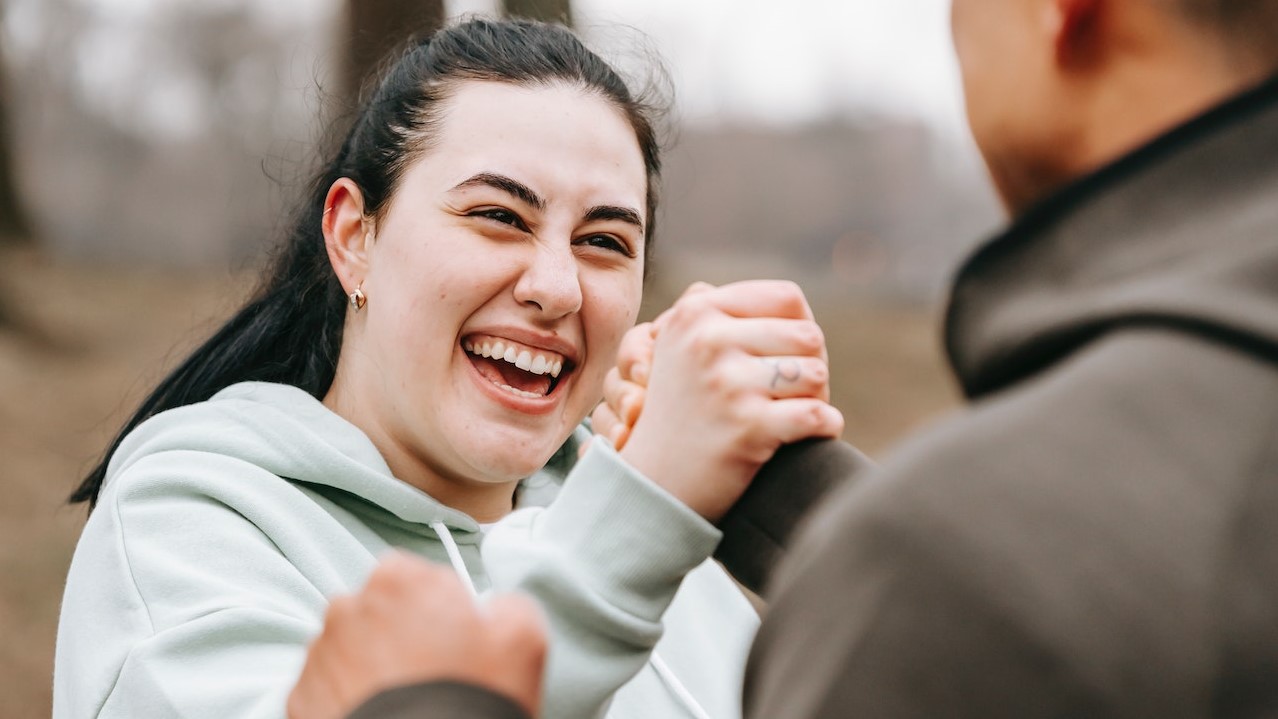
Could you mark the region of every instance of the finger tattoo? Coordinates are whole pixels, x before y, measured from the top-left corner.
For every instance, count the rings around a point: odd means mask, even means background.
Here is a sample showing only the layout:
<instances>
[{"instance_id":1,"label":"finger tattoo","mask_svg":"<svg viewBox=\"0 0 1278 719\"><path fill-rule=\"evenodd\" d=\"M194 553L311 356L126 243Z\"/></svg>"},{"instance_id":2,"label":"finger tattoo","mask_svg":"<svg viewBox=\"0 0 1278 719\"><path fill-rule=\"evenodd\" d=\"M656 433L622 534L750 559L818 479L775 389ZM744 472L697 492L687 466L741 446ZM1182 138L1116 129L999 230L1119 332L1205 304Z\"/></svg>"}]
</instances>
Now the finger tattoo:
<instances>
[{"instance_id":1,"label":"finger tattoo","mask_svg":"<svg viewBox=\"0 0 1278 719\"><path fill-rule=\"evenodd\" d=\"M794 382L799 380L802 375L802 370L798 362L792 359L784 359L768 358L763 360L767 364L772 365L774 373L770 383L770 388L775 389L780 382Z\"/></svg>"}]
</instances>

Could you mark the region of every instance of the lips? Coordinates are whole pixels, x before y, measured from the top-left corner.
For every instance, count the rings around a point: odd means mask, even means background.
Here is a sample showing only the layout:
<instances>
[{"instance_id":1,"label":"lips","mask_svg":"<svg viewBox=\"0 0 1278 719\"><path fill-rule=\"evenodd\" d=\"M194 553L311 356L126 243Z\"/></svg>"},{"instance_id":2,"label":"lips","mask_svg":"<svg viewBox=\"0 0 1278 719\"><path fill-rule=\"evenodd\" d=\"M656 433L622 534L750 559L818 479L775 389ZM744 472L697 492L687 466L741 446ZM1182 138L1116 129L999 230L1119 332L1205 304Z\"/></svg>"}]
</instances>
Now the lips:
<instances>
[{"instance_id":1,"label":"lips","mask_svg":"<svg viewBox=\"0 0 1278 719\"><path fill-rule=\"evenodd\" d=\"M481 375L494 385L514 395L530 399L540 399L552 393L562 378L572 371L573 362L562 354L547 349L518 342L509 338L477 334L463 338L462 346Z\"/></svg>"}]
</instances>

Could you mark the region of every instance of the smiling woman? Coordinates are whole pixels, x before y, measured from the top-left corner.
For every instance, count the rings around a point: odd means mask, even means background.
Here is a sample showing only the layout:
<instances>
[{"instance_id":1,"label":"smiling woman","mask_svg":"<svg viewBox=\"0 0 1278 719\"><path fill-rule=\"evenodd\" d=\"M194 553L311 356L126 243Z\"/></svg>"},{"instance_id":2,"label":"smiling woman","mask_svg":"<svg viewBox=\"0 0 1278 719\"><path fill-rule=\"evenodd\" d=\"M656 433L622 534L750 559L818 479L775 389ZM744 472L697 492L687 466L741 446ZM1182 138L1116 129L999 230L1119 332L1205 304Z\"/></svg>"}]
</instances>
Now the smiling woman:
<instances>
[{"instance_id":1,"label":"smiling woman","mask_svg":"<svg viewBox=\"0 0 1278 719\"><path fill-rule=\"evenodd\" d=\"M397 549L446 563L477 592L519 589L539 600L551 633L543 711L551 717L736 716L740 673L757 618L729 578L708 559L719 531L667 485L678 469L649 478L600 441L577 459L588 433L581 422L598 401L623 336L636 320L651 237L659 160L649 112L610 68L562 27L527 22L476 20L444 29L409 49L381 82L303 203L288 243L254 298L152 393L72 499L94 506L68 577L57 646L55 717L195 716L279 716L333 598L359 589L386 550ZM666 432L687 434L687 427L666 421Z\"/></svg>"},{"instance_id":2,"label":"smiling woman","mask_svg":"<svg viewBox=\"0 0 1278 719\"><path fill-rule=\"evenodd\" d=\"M394 199L374 218L366 213L359 188L346 177L335 182L326 198L324 222L331 263L344 288L361 287L370 304L366 315L351 315L333 383L323 402L370 434L395 476L483 522L495 521L510 511L514 484L538 470L598 401L604 374L612 367L621 336L633 325L641 298L647 177L643 157L626 116L598 93L562 83L530 87L497 82L467 82L452 91L431 150L406 167Z\"/></svg>"}]
</instances>

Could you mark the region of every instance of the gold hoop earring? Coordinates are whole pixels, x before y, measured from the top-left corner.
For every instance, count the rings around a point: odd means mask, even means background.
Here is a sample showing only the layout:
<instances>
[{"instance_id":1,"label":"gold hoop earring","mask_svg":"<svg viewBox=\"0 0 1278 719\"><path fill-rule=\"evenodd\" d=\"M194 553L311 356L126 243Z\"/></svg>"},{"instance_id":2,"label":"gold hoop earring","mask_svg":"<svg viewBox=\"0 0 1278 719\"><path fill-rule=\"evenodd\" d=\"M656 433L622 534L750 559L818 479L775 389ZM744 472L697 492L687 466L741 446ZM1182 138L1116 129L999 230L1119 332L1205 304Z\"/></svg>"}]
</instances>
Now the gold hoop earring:
<instances>
[{"instance_id":1,"label":"gold hoop earring","mask_svg":"<svg viewBox=\"0 0 1278 719\"><path fill-rule=\"evenodd\" d=\"M349 302L354 312L358 313L365 305L367 301L366 295L362 291L362 282L349 295Z\"/></svg>"}]
</instances>

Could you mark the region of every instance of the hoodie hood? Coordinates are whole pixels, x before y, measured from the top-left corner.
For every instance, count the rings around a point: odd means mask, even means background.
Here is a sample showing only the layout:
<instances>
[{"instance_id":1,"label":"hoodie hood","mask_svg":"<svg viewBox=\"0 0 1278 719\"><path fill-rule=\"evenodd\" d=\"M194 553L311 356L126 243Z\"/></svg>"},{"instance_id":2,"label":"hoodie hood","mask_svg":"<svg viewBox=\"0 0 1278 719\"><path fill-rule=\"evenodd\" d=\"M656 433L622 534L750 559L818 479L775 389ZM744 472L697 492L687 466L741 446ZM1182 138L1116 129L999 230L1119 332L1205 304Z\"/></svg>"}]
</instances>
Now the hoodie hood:
<instances>
[{"instance_id":1,"label":"hoodie hood","mask_svg":"<svg viewBox=\"0 0 1278 719\"><path fill-rule=\"evenodd\" d=\"M1043 369L1112 329L1135 325L1163 326L1202 334L1253 353L1278 359L1278 148L1278 81L1277 77L1182 126L1049 198L975 253L961 269L953 288L945 324L945 349L965 393L972 398L1001 389Z\"/></svg>"},{"instance_id":2,"label":"hoodie hood","mask_svg":"<svg viewBox=\"0 0 1278 719\"><path fill-rule=\"evenodd\" d=\"M218 392L210 400L164 412L146 421L127 437L110 460L104 492L114 479L142 458L166 452L207 452L239 459L293 482L332 488L355 495L409 523L429 525L443 523L446 527L477 535L480 525L466 513L447 507L415 487L395 478L375 446L359 428L345 420L306 392L291 385L245 381ZM577 457L576 447L587 433L580 427L540 472L522 482L517 495L520 506L548 504Z\"/></svg>"}]
</instances>

